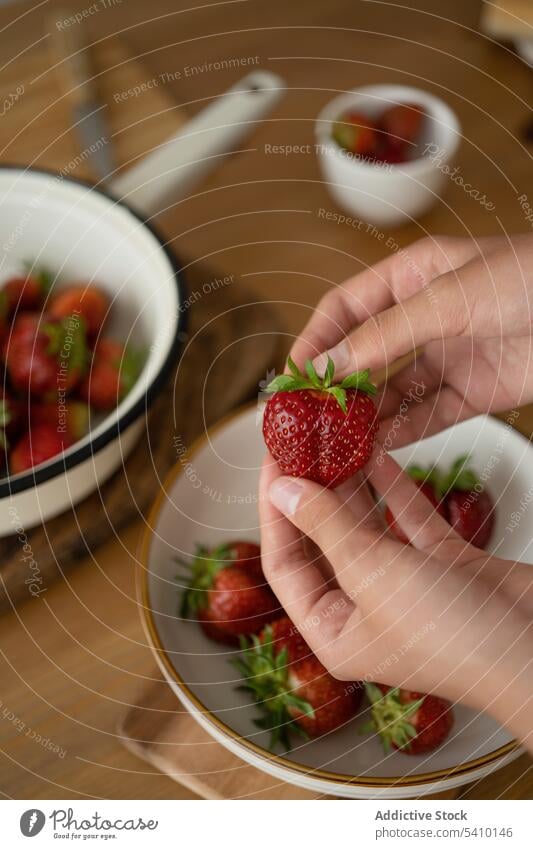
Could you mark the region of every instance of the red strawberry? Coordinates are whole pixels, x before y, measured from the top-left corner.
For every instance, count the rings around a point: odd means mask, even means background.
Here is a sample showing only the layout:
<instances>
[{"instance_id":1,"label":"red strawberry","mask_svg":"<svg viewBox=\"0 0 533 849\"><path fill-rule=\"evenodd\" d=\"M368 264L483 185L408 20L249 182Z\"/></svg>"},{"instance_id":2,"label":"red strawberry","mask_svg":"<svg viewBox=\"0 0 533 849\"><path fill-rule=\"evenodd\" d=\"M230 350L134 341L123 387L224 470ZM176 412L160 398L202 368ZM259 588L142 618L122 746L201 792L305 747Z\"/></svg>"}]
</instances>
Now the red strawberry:
<instances>
[{"instance_id":1,"label":"red strawberry","mask_svg":"<svg viewBox=\"0 0 533 849\"><path fill-rule=\"evenodd\" d=\"M110 300L107 294L98 286L86 284L73 284L54 295L49 306L48 312L51 317L59 320L81 315L85 322L87 335L93 338L98 335L107 315L110 305Z\"/></svg>"},{"instance_id":2,"label":"red strawberry","mask_svg":"<svg viewBox=\"0 0 533 849\"><path fill-rule=\"evenodd\" d=\"M271 731L271 748L279 742L286 748L290 747L290 730L313 737L328 733L343 725L354 717L360 704L362 691L359 686L339 681L332 677L313 654L308 651L307 658L290 663L291 643L278 650L273 626L268 626L260 637L253 636L251 646L244 648L242 657L233 662L244 679L243 687L252 693L261 710L262 716L256 723L259 727Z\"/></svg>"},{"instance_id":3,"label":"red strawberry","mask_svg":"<svg viewBox=\"0 0 533 849\"><path fill-rule=\"evenodd\" d=\"M446 512L444 502L440 500L434 485L431 481L433 470L428 470L424 471L424 477L417 477L418 472L424 470L419 470L418 467L410 467L407 472L414 478L417 485L422 492L435 508L440 515L446 518ZM409 540L401 528L397 523L394 516L388 506L385 511L385 519L391 530L400 542L404 544L409 544Z\"/></svg>"},{"instance_id":4,"label":"red strawberry","mask_svg":"<svg viewBox=\"0 0 533 849\"><path fill-rule=\"evenodd\" d=\"M375 730L380 736L385 752L389 752L393 748L398 749L407 754L416 755L432 751L440 746L449 735L454 721L453 710L450 702L437 696L395 688L390 688L386 685L366 683L365 688L371 704L372 719L368 730Z\"/></svg>"},{"instance_id":5,"label":"red strawberry","mask_svg":"<svg viewBox=\"0 0 533 849\"><path fill-rule=\"evenodd\" d=\"M486 548L490 541L495 523L494 505L490 495L485 489L479 492L474 489L467 491L462 491L454 488L447 496L446 501L449 522L459 535L465 540L479 548Z\"/></svg>"},{"instance_id":6,"label":"red strawberry","mask_svg":"<svg viewBox=\"0 0 533 849\"><path fill-rule=\"evenodd\" d=\"M333 385L334 363L329 359L324 379L318 377L310 360L306 364L307 376L303 375L289 357L288 364L292 374L277 376L266 389L274 394L266 404L263 422L263 433L266 444L284 474L307 478L328 487L335 487L353 475L366 464L372 452L378 424L377 410L369 396L377 391L369 379L369 370L350 375L337 385Z\"/></svg>"},{"instance_id":7,"label":"red strawberry","mask_svg":"<svg viewBox=\"0 0 533 849\"><path fill-rule=\"evenodd\" d=\"M481 548L486 547L490 540L495 524L495 509L491 496L482 486L474 471L468 467L468 454L458 458L447 472L443 473L436 467L425 469L414 465L408 469L409 474L418 482L426 482L431 485L435 498L439 500L438 510L463 539ZM399 535L395 529L396 536L404 541ZM386 516L388 522L390 516Z\"/></svg>"},{"instance_id":8,"label":"red strawberry","mask_svg":"<svg viewBox=\"0 0 533 849\"><path fill-rule=\"evenodd\" d=\"M128 393L135 383L142 369L142 355L137 351L125 346L121 343L104 337L98 343L95 349L92 363L89 372L81 383L79 390L80 397L87 401L90 406L98 410L109 410L116 406Z\"/></svg>"},{"instance_id":9,"label":"red strawberry","mask_svg":"<svg viewBox=\"0 0 533 849\"><path fill-rule=\"evenodd\" d=\"M224 545L210 551L199 545L194 561L190 564L179 562L189 570L188 585L182 598L181 615L188 618L196 615L208 636L234 644L238 635L256 633L279 612L278 602L266 582L262 572L258 575L257 564L251 561L251 568L246 567L245 561L235 562L228 547Z\"/></svg>"},{"instance_id":10,"label":"red strawberry","mask_svg":"<svg viewBox=\"0 0 533 849\"><path fill-rule=\"evenodd\" d=\"M489 493L484 488L474 471L468 467L468 454L460 457L453 463L449 472L443 478L440 489L446 494L445 501L448 521L458 534L465 540L480 548L485 548L489 542L495 525L495 506Z\"/></svg>"},{"instance_id":11,"label":"red strawberry","mask_svg":"<svg viewBox=\"0 0 533 849\"><path fill-rule=\"evenodd\" d=\"M40 423L20 439L9 454L9 466L11 474L16 474L38 465L55 456L62 453L71 443L66 435L58 433L57 427L46 423Z\"/></svg>"},{"instance_id":12,"label":"red strawberry","mask_svg":"<svg viewBox=\"0 0 533 849\"><path fill-rule=\"evenodd\" d=\"M76 321L58 322L40 321L40 316L32 313L19 315L15 321L11 333L4 346L4 358L9 378L14 389L22 393L28 393L40 397L52 397L59 391L69 392L78 382L85 368L87 355L84 329L82 323Z\"/></svg>"},{"instance_id":13,"label":"red strawberry","mask_svg":"<svg viewBox=\"0 0 533 849\"><path fill-rule=\"evenodd\" d=\"M259 635L260 642L271 640L276 657L285 647L287 650L288 663L293 663L308 658L312 652L296 627L288 616L285 615L272 622L263 629Z\"/></svg>"},{"instance_id":14,"label":"red strawberry","mask_svg":"<svg viewBox=\"0 0 533 849\"><path fill-rule=\"evenodd\" d=\"M27 413L25 405L19 400L11 395L7 390L0 388L0 428L3 433L3 439L0 444L6 445L5 438L10 442L19 436L26 429Z\"/></svg>"},{"instance_id":15,"label":"red strawberry","mask_svg":"<svg viewBox=\"0 0 533 849\"><path fill-rule=\"evenodd\" d=\"M41 423L45 423L55 427L60 435L66 435L71 444L76 442L86 434L89 428L89 408L82 402L69 398L62 402L35 403L30 405L30 428Z\"/></svg>"},{"instance_id":16,"label":"red strawberry","mask_svg":"<svg viewBox=\"0 0 533 849\"><path fill-rule=\"evenodd\" d=\"M334 124L332 134L334 139L340 147L358 156L372 156L375 152L378 144L379 138L375 122L367 116L356 112L349 112L342 115Z\"/></svg>"},{"instance_id":17,"label":"red strawberry","mask_svg":"<svg viewBox=\"0 0 533 849\"><path fill-rule=\"evenodd\" d=\"M239 540L226 543L232 565L244 566L259 577L263 578L263 574L261 560L260 546L256 543Z\"/></svg>"},{"instance_id":18,"label":"red strawberry","mask_svg":"<svg viewBox=\"0 0 533 849\"><path fill-rule=\"evenodd\" d=\"M423 108L415 104L399 104L386 110L381 116L379 123L380 128L387 134L387 143L391 148L402 149L408 148L419 139L425 115Z\"/></svg>"},{"instance_id":19,"label":"red strawberry","mask_svg":"<svg viewBox=\"0 0 533 849\"><path fill-rule=\"evenodd\" d=\"M0 345L3 345L5 339L7 334L8 328L8 299L6 293L2 290L0 290Z\"/></svg>"},{"instance_id":20,"label":"red strawberry","mask_svg":"<svg viewBox=\"0 0 533 849\"><path fill-rule=\"evenodd\" d=\"M25 275L14 276L4 283L1 290L6 299L8 315L17 311L38 311L42 306L53 282L53 275L45 269L39 269Z\"/></svg>"}]
</instances>

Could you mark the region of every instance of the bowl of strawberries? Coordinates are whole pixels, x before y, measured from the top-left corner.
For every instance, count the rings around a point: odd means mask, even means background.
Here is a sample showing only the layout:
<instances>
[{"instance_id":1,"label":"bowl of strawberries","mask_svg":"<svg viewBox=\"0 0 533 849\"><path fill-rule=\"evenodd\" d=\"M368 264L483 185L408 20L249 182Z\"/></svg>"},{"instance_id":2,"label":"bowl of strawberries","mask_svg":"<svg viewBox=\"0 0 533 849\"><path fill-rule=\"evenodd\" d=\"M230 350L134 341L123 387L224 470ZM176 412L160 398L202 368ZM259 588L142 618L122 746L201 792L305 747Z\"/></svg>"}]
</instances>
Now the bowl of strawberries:
<instances>
[{"instance_id":1,"label":"bowl of strawberries","mask_svg":"<svg viewBox=\"0 0 533 849\"><path fill-rule=\"evenodd\" d=\"M0 222L2 262L0 273L0 358L3 377L0 404L0 537L28 529L60 513L92 492L115 471L132 449L143 428L145 415L176 359L184 317L181 306L181 282L175 262L155 233L130 209L84 183L38 171L0 168L0 199L5 213Z\"/></svg>"},{"instance_id":2,"label":"bowl of strawberries","mask_svg":"<svg viewBox=\"0 0 533 849\"><path fill-rule=\"evenodd\" d=\"M328 408L331 428L345 415L354 451L342 469L318 427L311 440L305 428L305 475L332 486L359 466L366 447L361 442L372 437L373 417L369 401L372 386L365 371L342 385L294 369L272 381L270 397L262 416L252 406L237 412L213 428L185 453L168 477L146 523L140 559L140 582L146 631L163 674L183 705L212 737L247 762L279 779L322 793L351 798L405 798L443 791L480 778L517 756L520 751L509 732L489 716L439 696L392 687L385 680L345 682L332 677L308 647L305 633L293 624L270 589L262 570L257 503L259 473L267 442L279 465L289 474L303 474L302 449L296 444L300 436L292 426L310 412L310 403ZM459 534L503 556L533 563L533 549L529 531L533 502L523 502L533 473L532 445L504 422L482 415L393 453L437 509L443 513ZM393 514L382 505L392 534L398 532ZM520 508L521 521L510 521Z\"/></svg>"},{"instance_id":3,"label":"bowl of strawberries","mask_svg":"<svg viewBox=\"0 0 533 849\"><path fill-rule=\"evenodd\" d=\"M315 127L316 141L315 147L327 187L340 207L364 221L375 225L389 227L414 220L434 205L446 181L450 161L455 154L460 140L460 125L454 112L443 100L422 89L398 85L371 85L341 94L328 103L318 116Z\"/></svg>"}]
</instances>

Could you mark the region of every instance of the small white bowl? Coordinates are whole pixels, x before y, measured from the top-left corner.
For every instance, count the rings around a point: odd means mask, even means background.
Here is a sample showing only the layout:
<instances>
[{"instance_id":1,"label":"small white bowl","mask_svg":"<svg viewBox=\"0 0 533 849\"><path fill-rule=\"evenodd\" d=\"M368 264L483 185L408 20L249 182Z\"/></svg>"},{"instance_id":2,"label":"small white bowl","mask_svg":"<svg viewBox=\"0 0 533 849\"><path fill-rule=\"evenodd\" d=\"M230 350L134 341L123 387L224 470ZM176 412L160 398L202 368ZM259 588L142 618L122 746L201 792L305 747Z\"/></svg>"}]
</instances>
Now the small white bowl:
<instances>
[{"instance_id":1,"label":"small white bowl","mask_svg":"<svg viewBox=\"0 0 533 849\"><path fill-rule=\"evenodd\" d=\"M363 220L384 227L390 227L411 221L426 212L436 201L448 177L445 168L456 153L460 141L461 129L456 115L444 101L421 89L398 85L371 85L342 94L328 103L318 116L315 127L317 155L328 187L336 202L345 210ZM332 137L333 124L346 111L359 111L373 119L389 107L400 103L421 105L427 114L420 146L428 152L419 158L400 164L373 163L354 156L340 148Z\"/></svg>"},{"instance_id":2,"label":"small white bowl","mask_svg":"<svg viewBox=\"0 0 533 849\"><path fill-rule=\"evenodd\" d=\"M237 690L238 674L229 662L236 651L211 642L196 623L182 620L179 615L179 592L176 582L176 556L189 557L198 541L210 546L238 537L258 541L257 489L260 464L265 453L260 420L254 406L238 412L215 427L183 455L167 479L145 525L139 572L143 610L147 635L164 676L184 706L215 739L245 761L277 778L318 792L351 798L407 798L446 790L480 779L521 753L510 733L487 714L480 714L462 705L455 705L455 725L448 741L436 751L417 757L395 752L385 756L376 736L359 736L360 716L330 735L311 741L298 741L288 754L275 753L268 750L268 734L254 726L255 708L246 694ZM401 464L438 462L444 467L461 454L470 452L477 472L492 469L486 487L499 495L493 545L501 556L533 563L533 544L530 531L533 512L533 502L524 505L520 523L511 521L515 511L520 509L533 478L533 446L518 433L494 418L481 416L455 426L431 438L394 453Z\"/></svg>"}]
</instances>

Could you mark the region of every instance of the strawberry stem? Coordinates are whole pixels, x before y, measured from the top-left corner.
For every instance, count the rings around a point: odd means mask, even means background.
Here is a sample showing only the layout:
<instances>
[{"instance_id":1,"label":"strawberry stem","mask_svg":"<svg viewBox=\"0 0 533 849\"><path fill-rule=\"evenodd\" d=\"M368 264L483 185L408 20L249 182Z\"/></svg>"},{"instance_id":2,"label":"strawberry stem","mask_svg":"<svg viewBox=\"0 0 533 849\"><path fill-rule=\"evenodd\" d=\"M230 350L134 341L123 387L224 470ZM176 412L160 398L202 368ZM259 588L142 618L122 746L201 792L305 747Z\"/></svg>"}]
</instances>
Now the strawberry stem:
<instances>
[{"instance_id":1,"label":"strawberry stem","mask_svg":"<svg viewBox=\"0 0 533 849\"><path fill-rule=\"evenodd\" d=\"M257 727L271 732L270 748L274 748L279 742L287 749L291 749L289 732L294 731L307 737L304 731L295 721L289 709L292 708L304 715L314 717L314 710L311 704L295 694L289 680L289 663L287 647L276 653L274 648L272 627L267 626L260 637L252 635L250 643L245 637L241 637L242 657L231 662L244 679L244 683L239 689L251 692L262 713L261 717L254 721Z\"/></svg>"},{"instance_id":2,"label":"strawberry stem","mask_svg":"<svg viewBox=\"0 0 533 849\"><path fill-rule=\"evenodd\" d=\"M184 618L193 618L198 612L206 607L207 601L207 592L211 589L216 574L231 563L232 559L229 549L224 545L218 547L210 551L201 545L197 545L196 553L192 562L187 562L180 558L174 558L176 563L186 570L186 576L177 575L176 580L184 583L186 588L183 593L180 609L180 615Z\"/></svg>"},{"instance_id":3,"label":"strawberry stem","mask_svg":"<svg viewBox=\"0 0 533 849\"><path fill-rule=\"evenodd\" d=\"M386 753L390 752L393 746L399 749L408 747L413 737L417 736L417 731L415 727L409 720L419 709L424 701L424 697L407 703L400 702L400 688L393 688L384 694L376 684L366 682L365 689L371 705L372 720L360 729L361 733L373 731L379 735Z\"/></svg>"},{"instance_id":4,"label":"strawberry stem","mask_svg":"<svg viewBox=\"0 0 533 849\"><path fill-rule=\"evenodd\" d=\"M440 469L436 466L426 468L415 465L409 466L407 470L411 478L417 481L428 482L432 485L440 500L452 490L470 491L476 487L480 482L478 477L472 469L467 467L470 460L470 455L462 455L455 460L448 472L443 474Z\"/></svg>"},{"instance_id":5,"label":"strawberry stem","mask_svg":"<svg viewBox=\"0 0 533 849\"><path fill-rule=\"evenodd\" d=\"M287 392L302 390L312 390L326 393L335 398L345 414L347 410L347 401L346 390L351 389L360 391L372 395L376 394L377 388L369 379L370 371L367 369L363 371L353 373L344 378L340 383L334 384L335 364L328 355L328 361L323 379L318 376L311 360L306 360L304 375L289 356L287 363L290 373L277 376L270 382L265 391L273 393L283 391Z\"/></svg>"}]
</instances>

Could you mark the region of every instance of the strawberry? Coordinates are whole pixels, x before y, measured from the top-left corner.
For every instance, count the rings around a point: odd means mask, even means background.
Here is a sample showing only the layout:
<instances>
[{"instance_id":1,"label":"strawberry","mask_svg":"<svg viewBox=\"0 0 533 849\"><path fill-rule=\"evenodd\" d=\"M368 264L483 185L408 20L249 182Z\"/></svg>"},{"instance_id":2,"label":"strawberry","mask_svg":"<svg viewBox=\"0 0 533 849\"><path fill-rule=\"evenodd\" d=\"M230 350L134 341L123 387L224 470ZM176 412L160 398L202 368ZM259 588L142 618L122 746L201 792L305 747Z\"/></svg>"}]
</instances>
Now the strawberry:
<instances>
[{"instance_id":1,"label":"strawberry","mask_svg":"<svg viewBox=\"0 0 533 849\"><path fill-rule=\"evenodd\" d=\"M414 466L408 468L408 473L415 481L420 490L431 503L440 515L447 518L444 502L439 496L435 480L432 481L432 477L435 473L434 469L425 470ZM403 531L397 523L394 516L388 506L385 511L384 517L391 530L400 542L405 544L409 544L409 540Z\"/></svg>"},{"instance_id":2,"label":"strawberry","mask_svg":"<svg viewBox=\"0 0 533 849\"><path fill-rule=\"evenodd\" d=\"M446 507L448 520L452 526L463 539L480 548L485 548L488 544L492 535L495 523L495 507L489 492L484 488L472 469L467 468L468 456L462 456L455 461L443 485L446 492Z\"/></svg>"},{"instance_id":3,"label":"strawberry","mask_svg":"<svg viewBox=\"0 0 533 849\"><path fill-rule=\"evenodd\" d=\"M440 513L463 539L480 548L485 548L490 540L495 525L495 509L491 496L482 486L474 471L467 466L469 455L463 455L455 461L448 472L444 473L437 467L425 468L414 466L409 467L408 472ZM405 536L396 525L393 517L388 508L384 516L394 533L403 542L407 542Z\"/></svg>"},{"instance_id":4,"label":"strawberry","mask_svg":"<svg viewBox=\"0 0 533 849\"><path fill-rule=\"evenodd\" d=\"M0 403L0 468L4 467L6 459L6 453L9 445L8 438L8 430L12 427L15 422L13 420L12 408L9 400L4 392L4 396Z\"/></svg>"},{"instance_id":5,"label":"strawberry","mask_svg":"<svg viewBox=\"0 0 533 849\"><path fill-rule=\"evenodd\" d=\"M79 390L80 397L97 410L109 410L116 406L129 392L135 383L142 369L143 358L140 352L108 338L103 338L98 343L95 349L92 363L89 372L82 381Z\"/></svg>"},{"instance_id":6,"label":"strawberry","mask_svg":"<svg viewBox=\"0 0 533 849\"><path fill-rule=\"evenodd\" d=\"M286 748L290 748L290 732L295 731L305 737L316 737L339 728L355 716L361 700L361 688L337 680L331 676L314 655L307 649L307 657L291 661L295 646L292 640L288 643L276 643L276 634L273 624L264 629L260 637L254 635L250 646L244 638L241 642L243 650L242 657L232 661L244 680L243 688L251 692L263 715L256 722L257 726L271 732L270 748L280 743Z\"/></svg>"},{"instance_id":7,"label":"strawberry","mask_svg":"<svg viewBox=\"0 0 533 849\"><path fill-rule=\"evenodd\" d=\"M0 344L3 345L5 339L7 334L9 325L8 322L9 313L8 308L8 299L6 293L0 289Z\"/></svg>"},{"instance_id":8,"label":"strawberry","mask_svg":"<svg viewBox=\"0 0 533 849\"><path fill-rule=\"evenodd\" d=\"M371 156L375 153L379 139L376 125L374 121L361 113L352 112L342 114L334 124L332 133L333 138L340 147L355 155L364 157Z\"/></svg>"},{"instance_id":9,"label":"strawberry","mask_svg":"<svg viewBox=\"0 0 533 849\"><path fill-rule=\"evenodd\" d=\"M178 576L183 583L188 582L182 599L181 616L188 618L196 616L208 636L235 645L235 638L242 634L256 633L279 612L279 604L266 582L261 569L258 574L257 561L236 560L231 554L231 546L223 545L210 551L198 545L196 556L191 564L178 561L189 573L186 579Z\"/></svg>"},{"instance_id":10,"label":"strawberry","mask_svg":"<svg viewBox=\"0 0 533 849\"><path fill-rule=\"evenodd\" d=\"M259 640L264 643L269 640L272 642L274 652L277 656L285 647L287 651L287 658L289 663L294 663L310 656L311 652L305 641L296 627L288 616L284 615L270 623L263 629L259 635Z\"/></svg>"},{"instance_id":11,"label":"strawberry","mask_svg":"<svg viewBox=\"0 0 533 849\"><path fill-rule=\"evenodd\" d=\"M4 346L4 359L11 384L15 390L39 397L52 397L59 391L69 391L78 383L86 365L87 354L84 328L81 322L71 320L63 322L41 321L39 315L32 313L23 313L15 321L11 333Z\"/></svg>"},{"instance_id":12,"label":"strawberry","mask_svg":"<svg viewBox=\"0 0 533 849\"><path fill-rule=\"evenodd\" d=\"M6 302L7 313L11 315L17 311L36 311L41 308L50 289L53 281L53 275L45 268L31 271L26 275L20 275L12 277L3 284L1 292Z\"/></svg>"},{"instance_id":13,"label":"strawberry","mask_svg":"<svg viewBox=\"0 0 533 849\"><path fill-rule=\"evenodd\" d=\"M260 578L263 578L260 547L258 544L249 541L236 540L226 544L232 565L244 566Z\"/></svg>"},{"instance_id":14,"label":"strawberry","mask_svg":"<svg viewBox=\"0 0 533 849\"><path fill-rule=\"evenodd\" d=\"M25 405L18 399L12 396L10 392L4 388L0 388L0 445L4 445L16 438L26 429L25 423L27 415Z\"/></svg>"},{"instance_id":15,"label":"strawberry","mask_svg":"<svg viewBox=\"0 0 533 849\"><path fill-rule=\"evenodd\" d=\"M97 336L104 322L110 307L110 300L106 292L97 286L86 284L73 284L63 289L52 297L48 310L50 317L60 320L75 316L81 316L84 320L86 327L87 334L91 339Z\"/></svg>"},{"instance_id":16,"label":"strawberry","mask_svg":"<svg viewBox=\"0 0 533 849\"><path fill-rule=\"evenodd\" d=\"M419 140L425 116L423 108L415 104L398 104L387 109L380 117L379 126L387 135L387 145L393 149L404 150Z\"/></svg>"},{"instance_id":17,"label":"strawberry","mask_svg":"<svg viewBox=\"0 0 533 849\"><path fill-rule=\"evenodd\" d=\"M45 423L55 427L60 435L66 435L71 444L81 439L89 430L89 409L83 402L67 398L64 403L53 402L35 403L30 406L30 429L41 423Z\"/></svg>"},{"instance_id":18,"label":"strawberry","mask_svg":"<svg viewBox=\"0 0 533 849\"><path fill-rule=\"evenodd\" d=\"M289 357L288 363L291 373L278 376L269 385L266 391L274 393L266 404L263 422L263 435L267 446L284 474L307 478L328 487L336 487L364 466L372 453L378 422L376 407L368 395L376 393L376 388L369 380L369 370L350 375L337 385L333 385L334 363L329 359L324 379L320 379L309 359L306 364L307 375L303 375Z\"/></svg>"},{"instance_id":19,"label":"strawberry","mask_svg":"<svg viewBox=\"0 0 533 849\"><path fill-rule=\"evenodd\" d=\"M364 685L371 705L372 720L369 725L364 727L362 731L373 730L379 734L386 754L393 748L408 754L417 755L432 751L440 746L449 735L454 721L453 710L450 702L437 696L425 694L379 684L368 683Z\"/></svg>"},{"instance_id":20,"label":"strawberry","mask_svg":"<svg viewBox=\"0 0 533 849\"><path fill-rule=\"evenodd\" d=\"M46 423L40 423L34 427L19 440L9 454L9 466L11 474L17 474L40 464L64 451L71 444L67 435L58 433L57 426Z\"/></svg>"}]
</instances>

